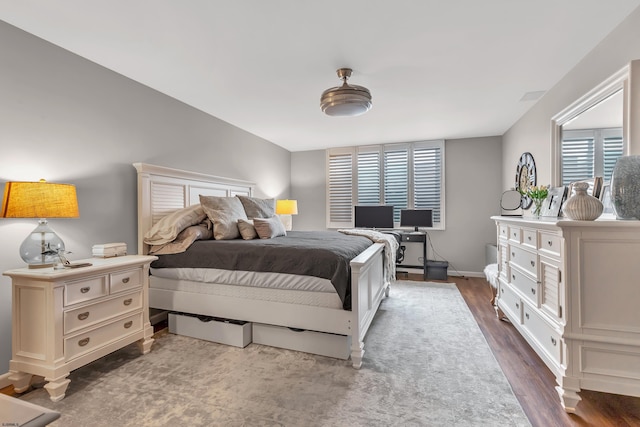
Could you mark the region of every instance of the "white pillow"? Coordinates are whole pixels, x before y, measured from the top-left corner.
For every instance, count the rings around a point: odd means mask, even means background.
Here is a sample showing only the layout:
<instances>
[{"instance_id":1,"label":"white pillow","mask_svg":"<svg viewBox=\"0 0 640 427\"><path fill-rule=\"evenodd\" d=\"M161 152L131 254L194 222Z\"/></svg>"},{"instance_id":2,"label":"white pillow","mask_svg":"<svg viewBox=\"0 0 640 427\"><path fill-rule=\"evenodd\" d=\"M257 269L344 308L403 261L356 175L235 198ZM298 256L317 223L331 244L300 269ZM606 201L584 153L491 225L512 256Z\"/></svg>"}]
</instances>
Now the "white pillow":
<instances>
[{"instance_id":1,"label":"white pillow","mask_svg":"<svg viewBox=\"0 0 640 427\"><path fill-rule=\"evenodd\" d=\"M283 224L279 218L275 216L269 218L253 218L254 227L260 239L269 239L275 237L282 236L286 236L286 231Z\"/></svg>"},{"instance_id":2,"label":"white pillow","mask_svg":"<svg viewBox=\"0 0 640 427\"><path fill-rule=\"evenodd\" d=\"M213 223L213 235L216 240L228 240L240 237L238 225L238 219L247 219L243 205L237 197L226 197L206 196L200 195L199 198L205 213Z\"/></svg>"},{"instance_id":3,"label":"white pillow","mask_svg":"<svg viewBox=\"0 0 640 427\"><path fill-rule=\"evenodd\" d=\"M160 245L173 241L181 231L190 226L201 223L207 216L201 205L198 204L183 208L169 214L161 219L145 234L143 239L144 243L151 245Z\"/></svg>"}]
</instances>

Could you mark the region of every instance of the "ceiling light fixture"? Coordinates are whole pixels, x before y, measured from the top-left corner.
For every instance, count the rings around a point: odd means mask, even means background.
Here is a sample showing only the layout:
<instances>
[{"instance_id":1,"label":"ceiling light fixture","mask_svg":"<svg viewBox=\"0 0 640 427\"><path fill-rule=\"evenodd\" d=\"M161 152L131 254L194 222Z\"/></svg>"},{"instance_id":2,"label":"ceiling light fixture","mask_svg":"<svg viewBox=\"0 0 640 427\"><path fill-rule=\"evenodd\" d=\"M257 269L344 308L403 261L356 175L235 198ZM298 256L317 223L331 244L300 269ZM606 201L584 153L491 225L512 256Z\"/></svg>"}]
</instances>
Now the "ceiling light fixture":
<instances>
[{"instance_id":1,"label":"ceiling light fixture","mask_svg":"<svg viewBox=\"0 0 640 427\"><path fill-rule=\"evenodd\" d=\"M343 80L343 85L325 90L322 94L321 99L321 108L324 113L330 116L357 116L366 113L372 106L372 99L370 91L365 87L354 85L349 85L346 80L352 75L352 69L348 68L341 68L337 70L338 77Z\"/></svg>"}]
</instances>

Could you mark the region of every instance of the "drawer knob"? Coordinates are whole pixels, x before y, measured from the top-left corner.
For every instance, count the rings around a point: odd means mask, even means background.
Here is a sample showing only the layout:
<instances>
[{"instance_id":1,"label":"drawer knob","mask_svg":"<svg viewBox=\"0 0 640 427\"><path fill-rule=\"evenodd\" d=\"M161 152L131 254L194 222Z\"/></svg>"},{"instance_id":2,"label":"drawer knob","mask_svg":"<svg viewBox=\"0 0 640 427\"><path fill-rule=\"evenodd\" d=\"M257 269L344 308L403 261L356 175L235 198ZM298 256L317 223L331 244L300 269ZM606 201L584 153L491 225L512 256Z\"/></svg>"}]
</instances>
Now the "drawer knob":
<instances>
[{"instance_id":1,"label":"drawer knob","mask_svg":"<svg viewBox=\"0 0 640 427\"><path fill-rule=\"evenodd\" d=\"M552 246L552 241L548 241L548 245L551 246Z\"/></svg>"},{"instance_id":2,"label":"drawer knob","mask_svg":"<svg viewBox=\"0 0 640 427\"><path fill-rule=\"evenodd\" d=\"M515 304L516 308L520 309L519 308L519 303L517 303Z\"/></svg>"},{"instance_id":3,"label":"drawer knob","mask_svg":"<svg viewBox=\"0 0 640 427\"><path fill-rule=\"evenodd\" d=\"M531 261L531 266L534 267L535 267L535 262L533 261Z\"/></svg>"},{"instance_id":4,"label":"drawer knob","mask_svg":"<svg viewBox=\"0 0 640 427\"><path fill-rule=\"evenodd\" d=\"M132 298L129 298L125 300L124 299L123 303L126 307L127 306L131 305L132 301Z\"/></svg>"},{"instance_id":5,"label":"drawer knob","mask_svg":"<svg viewBox=\"0 0 640 427\"><path fill-rule=\"evenodd\" d=\"M513 251L511 254L512 258L516 257L515 256L515 254Z\"/></svg>"},{"instance_id":6,"label":"drawer knob","mask_svg":"<svg viewBox=\"0 0 640 427\"><path fill-rule=\"evenodd\" d=\"M512 275L512 278L515 282L516 276L515 275Z\"/></svg>"},{"instance_id":7,"label":"drawer knob","mask_svg":"<svg viewBox=\"0 0 640 427\"><path fill-rule=\"evenodd\" d=\"M528 236L528 240L531 241L532 240L531 236Z\"/></svg>"},{"instance_id":8,"label":"drawer knob","mask_svg":"<svg viewBox=\"0 0 640 427\"><path fill-rule=\"evenodd\" d=\"M124 328L126 329L130 328L133 324L133 322L131 321L129 321L124 324Z\"/></svg>"},{"instance_id":9,"label":"drawer knob","mask_svg":"<svg viewBox=\"0 0 640 427\"><path fill-rule=\"evenodd\" d=\"M526 320L527 319L529 319L529 313L525 313Z\"/></svg>"},{"instance_id":10,"label":"drawer knob","mask_svg":"<svg viewBox=\"0 0 640 427\"><path fill-rule=\"evenodd\" d=\"M128 283L130 279L129 277L126 277L122 279L122 283L126 284L127 283Z\"/></svg>"},{"instance_id":11,"label":"drawer knob","mask_svg":"<svg viewBox=\"0 0 640 427\"><path fill-rule=\"evenodd\" d=\"M78 314L77 318L82 321L82 320L86 320L89 316L89 312L86 312Z\"/></svg>"},{"instance_id":12,"label":"drawer knob","mask_svg":"<svg viewBox=\"0 0 640 427\"><path fill-rule=\"evenodd\" d=\"M555 338L553 337L551 337L551 342L555 347L557 343L557 342Z\"/></svg>"},{"instance_id":13,"label":"drawer knob","mask_svg":"<svg viewBox=\"0 0 640 427\"><path fill-rule=\"evenodd\" d=\"M536 293L536 292L535 288L531 288L531 292L534 296Z\"/></svg>"},{"instance_id":14,"label":"drawer knob","mask_svg":"<svg viewBox=\"0 0 640 427\"><path fill-rule=\"evenodd\" d=\"M89 343L90 339L89 337L82 339L78 341L78 345L82 347L86 346Z\"/></svg>"},{"instance_id":15,"label":"drawer knob","mask_svg":"<svg viewBox=\"0 0 640 427\"><path fill-rule=\"evenodd\" d=\"M81 293L86 293L90 291L90 287L84 287L80 289Z\"/></svg>"}]
</instances>

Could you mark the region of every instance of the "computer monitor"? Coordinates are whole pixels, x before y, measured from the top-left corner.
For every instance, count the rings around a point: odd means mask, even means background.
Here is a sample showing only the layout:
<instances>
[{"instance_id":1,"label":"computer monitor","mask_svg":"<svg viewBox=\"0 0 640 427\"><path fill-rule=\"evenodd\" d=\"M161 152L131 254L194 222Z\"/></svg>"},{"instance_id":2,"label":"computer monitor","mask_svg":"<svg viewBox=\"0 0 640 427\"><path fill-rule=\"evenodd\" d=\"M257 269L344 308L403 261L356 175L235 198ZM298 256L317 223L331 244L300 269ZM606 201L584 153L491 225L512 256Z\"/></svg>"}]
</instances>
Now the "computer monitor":
<instances>
[{"instance_id":1,"label":"computer monitor","mask_svg":"<svg viewBox=\"0 0 640 427\"><path fill-rule=\"evenodd\" d=\"M389 205L375 206L366 206L363 205L359 206L355 206L355 228L394 228L393 207Z\"/></svg>"},{"instance_id":2,"label":"computer monitor","mask_svg":"<svg viewBox=\"0 0 640 427\"><path fill-rule=\"evenodd\" d=\"M419 231L419 227L433 227L432 210L430 209L402 209L400 217L400 226L409 226L414 227L415 232Z\"/></svg>"}]
</instances>

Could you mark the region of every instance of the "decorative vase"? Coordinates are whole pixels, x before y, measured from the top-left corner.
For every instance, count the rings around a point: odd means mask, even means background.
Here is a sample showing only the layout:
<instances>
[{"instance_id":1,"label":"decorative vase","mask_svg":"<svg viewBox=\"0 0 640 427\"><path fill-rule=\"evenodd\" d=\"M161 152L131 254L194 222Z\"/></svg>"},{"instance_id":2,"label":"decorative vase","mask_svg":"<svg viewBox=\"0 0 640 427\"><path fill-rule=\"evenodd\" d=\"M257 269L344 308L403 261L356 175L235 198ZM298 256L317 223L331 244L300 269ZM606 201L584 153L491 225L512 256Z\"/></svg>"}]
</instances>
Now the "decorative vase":
<instances>
[{"instance_id":1,"label":"decorative vase","mask_svg":"<svg viewBox=\"0 0 640 427\"><path fill-rule=\"evenodd\" d=\"M540 218L542 209L544 202L547 199L542 199L534 198L532 200L534 204L533 216L536 218Z\"/></svg>"},{"instance_id":2,"label":"decorative vase","mask_svg":"<svg viewBox=\"0 0 640 427\"><path fill-rule=\"evenodd\" d=\"M594 220L602 214L603 209L603 205L601 201L587 193L587 189L589 188L589 184L584 182L579 182L574 184L575 194L568 199L564 204L562 208L564 215L573 220L584 220L589 221Z\"/></svg>"},{"instance_id":3,"label":"decorative vase","mask_svg":"<svg viewBox=\"0 0 640 427\"><path fill-rule=\"evenodd\" d=\"M611 199L614 210L618 219L640 219L640 156L636 155L632 156L624 156L619 158L616 163L611 178Z\"/></svg>"}]
</instances>

